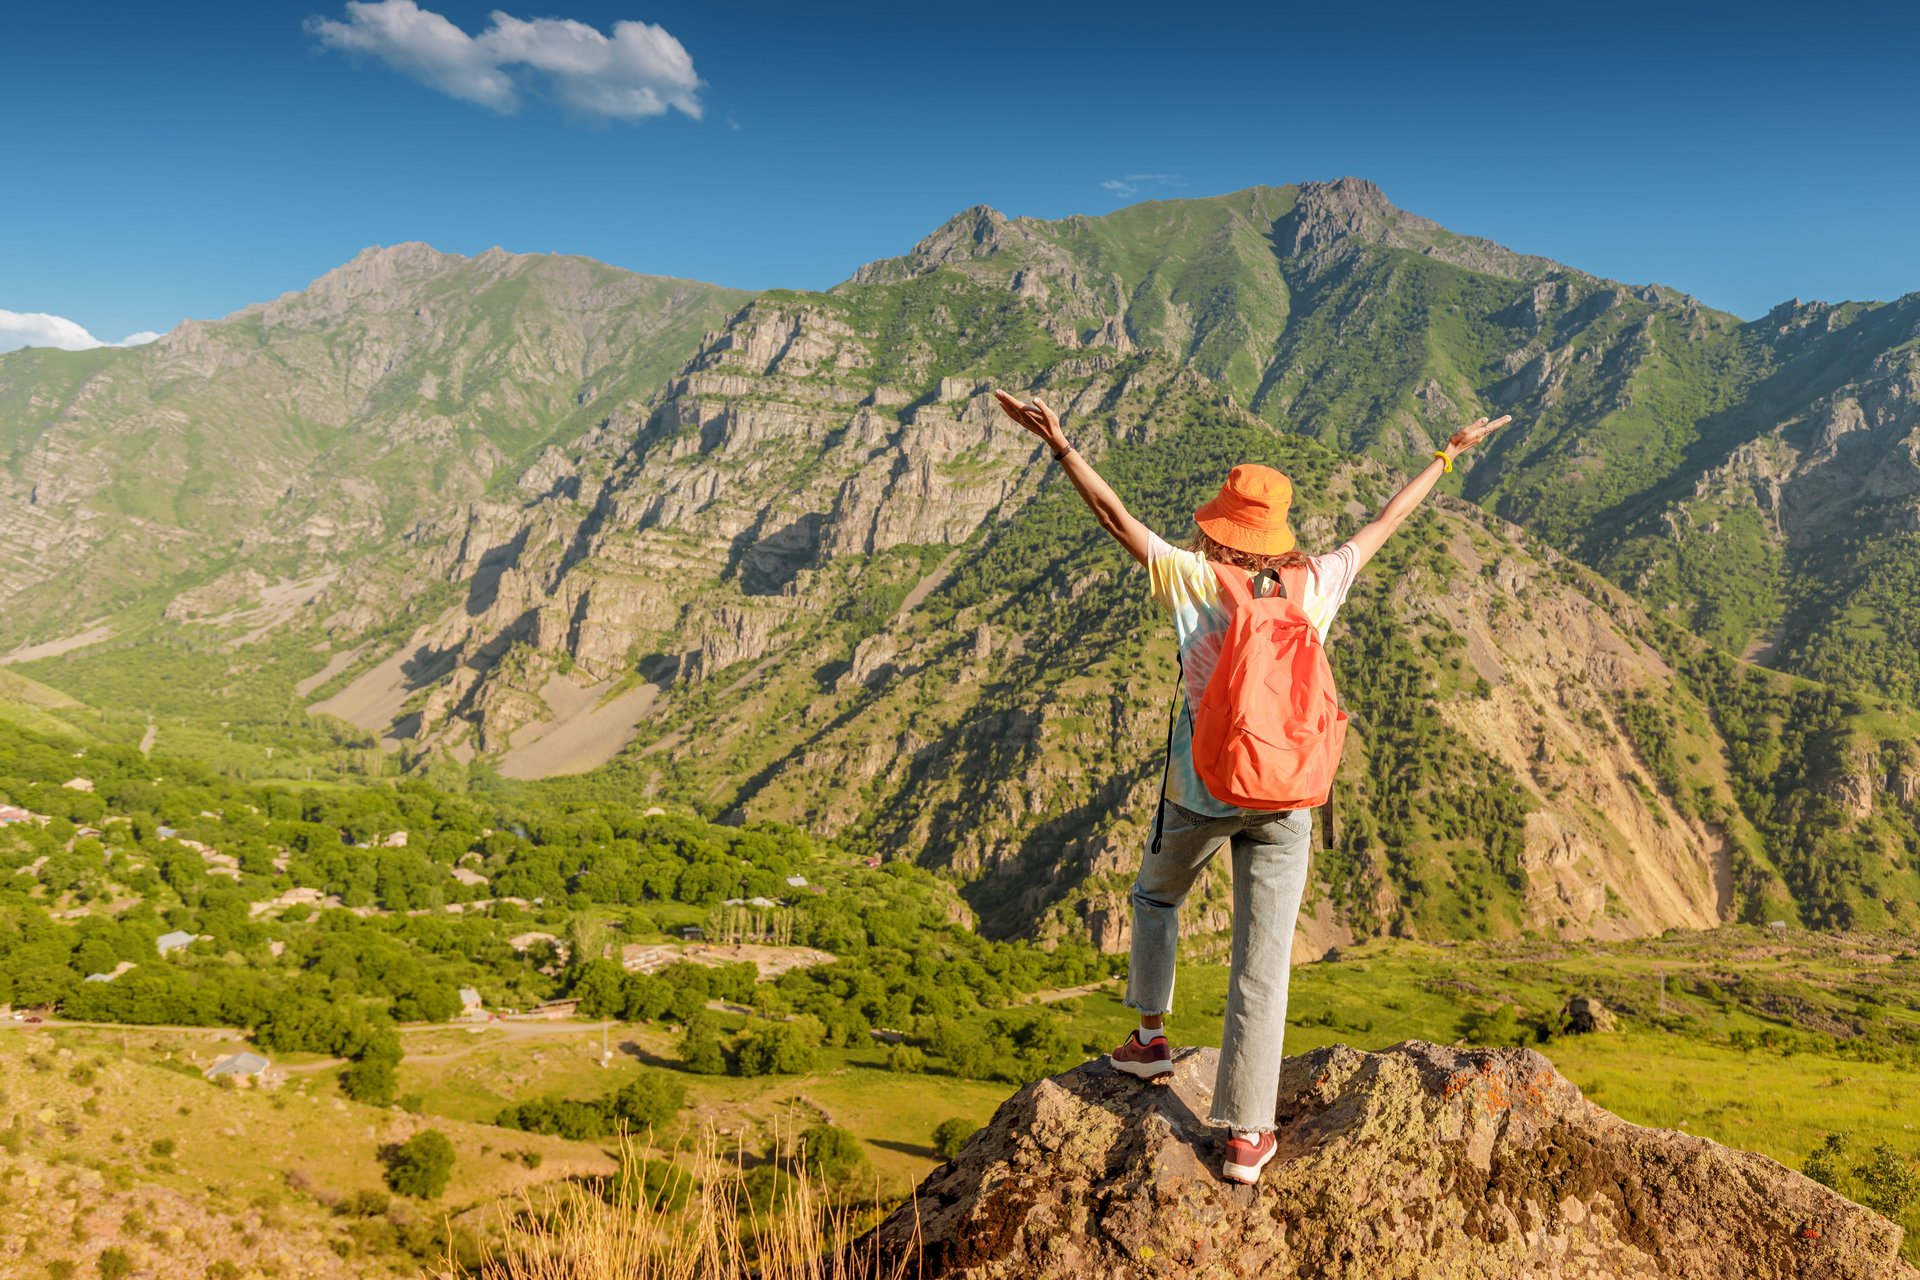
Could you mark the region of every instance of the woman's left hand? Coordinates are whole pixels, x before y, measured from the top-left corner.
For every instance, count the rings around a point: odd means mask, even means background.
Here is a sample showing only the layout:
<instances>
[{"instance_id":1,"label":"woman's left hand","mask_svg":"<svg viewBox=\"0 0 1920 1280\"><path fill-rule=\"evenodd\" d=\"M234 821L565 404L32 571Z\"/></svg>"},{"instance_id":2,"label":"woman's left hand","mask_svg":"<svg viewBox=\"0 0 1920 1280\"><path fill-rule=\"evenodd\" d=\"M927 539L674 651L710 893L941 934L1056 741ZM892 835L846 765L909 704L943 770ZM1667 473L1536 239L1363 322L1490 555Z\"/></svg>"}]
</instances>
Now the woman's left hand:
<instances>
[{"instance_id":1,"label":"woman's left hand","mask_svg":"<svg viewBox=\"0 0 1920 1280\"><path fill-rule=\"evenodd\" d=\"M1031 402L1024 402L1009 393L996 389L993 393L1004 413L1023 428L1041 439L1055 453L1061 452L1068 446L1057 415L1037 394Z\"/></svg>"},{"instance_id":2,"label":"woman's left hand","mask_svg":"<svg viewBox=\"0 0 1920 1280\"><path fill-rule=\"evenodd\" d=\"M1506 415L1491 421L1484 417L1478 419L1459 430L1448 441L1447 450L1451 456L1456 456L1479 443L1494 430L1511 422L1511 415Z\"/></svg>"}]
</instances>

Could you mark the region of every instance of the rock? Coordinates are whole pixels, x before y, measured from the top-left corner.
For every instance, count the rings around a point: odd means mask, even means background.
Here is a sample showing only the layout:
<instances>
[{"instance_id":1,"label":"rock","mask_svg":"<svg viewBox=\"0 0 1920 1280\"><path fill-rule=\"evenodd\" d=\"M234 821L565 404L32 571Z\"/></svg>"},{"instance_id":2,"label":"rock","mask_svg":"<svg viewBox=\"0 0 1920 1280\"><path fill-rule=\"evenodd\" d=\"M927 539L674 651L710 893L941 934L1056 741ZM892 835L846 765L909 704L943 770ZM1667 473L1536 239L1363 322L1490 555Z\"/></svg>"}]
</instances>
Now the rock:
<instances>
[{"instance_id":1,"label":"rock","mask_svg":"<svg viewBox=\"0 0 1920 1280\"><path fill-rule=\"evenodd\" d=\"M1374 1054L1334 1045L1290 1060L1283 1071L1276 1156L1257 1188L1242 1188L1217 1177L1224 1135L1205 1124L1218 1057L1213 1050L1188 1050L1164 1085L1147 1085L1094 1063L1024 1088L868 1240L895 1257L909 1250L918 1223L926 1277L1369 1277L1526 1277L1549 1280L1698 1277L1702 1280L1920 1280L1899 1257L1900 1227L1767 1159L1682 1133L1636 1127L1597 1107L1531 1049L1451 1049L1413 1040Z\"/></svg>"},{"instance_id":2,"label":"rock","mask_svg":"<svg viewBox=\"0 0 1920 1280\"><path fill-rule=\"evenodd\" d=\"M1576 1034L1606 1033L1617 1030L1617 1020L1610 1010L1596 998L1575 994L1569 998L1563 1010L1563 1021L1568 1032Z\"/></svg>"}]
</instances>

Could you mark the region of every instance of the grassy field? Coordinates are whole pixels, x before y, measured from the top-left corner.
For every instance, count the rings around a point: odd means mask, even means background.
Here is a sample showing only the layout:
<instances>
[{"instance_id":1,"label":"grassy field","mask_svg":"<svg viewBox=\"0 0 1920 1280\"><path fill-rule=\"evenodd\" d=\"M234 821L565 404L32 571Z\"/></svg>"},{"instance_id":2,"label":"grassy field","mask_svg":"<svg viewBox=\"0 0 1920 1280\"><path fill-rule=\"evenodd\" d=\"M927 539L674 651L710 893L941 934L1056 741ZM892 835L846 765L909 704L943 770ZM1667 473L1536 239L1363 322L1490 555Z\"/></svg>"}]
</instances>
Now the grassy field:
<instances>
[{"instance_id":1,"label":"grassy field","mask_svg":"<svg viewBox=\"0 0 1920 1280\"><path fill-rule=\"evenodd\" d=\"M1681 1129L1801 1167L1828 1132L1850 1133L1856 1152L1883 1140L1911 1159L1920 1147L1920 948L1895 940L1729 930L1609 945L1373 943L1294 971L1288 1052L1340 1042L1375 1049L1406 1039L1506 1038L1532 1044L1594 1100L1632 1122ZM430 1211L470 1223L498 1199L538 1184L611 1172L613 1142L571 1142L498 1128L487 1122L506 1104L548 1094L597 1099L644 1069L677 1069L672 1032L663 1026L609 1024L605 1066L598 1023L519 1023L407 1029L399 1078L405 1108L373 1109L346 1102L332 1083L337 1064L290 1056L278 1090L225 1090L166 1065L242 1047L238 1033L5 1025L0 1031L0 1093L25 1126L25 1156L117 1185L169 1191L228 1213L263 1214L364 1269L414 1265L403 1255L377 1250L329 1205L381 1186L379 1147L429 1126L445 1131L459 1152L452 1188ZM939 1162L929 1143L935 1125L952 1116L983 1124L1012 1090L1010 1084L887 1071L884 1046L826 1050L810 1075L745 1078L683 1074L688 1106L654 1144L665 1151L710 1127L724 1147L757 1162L797 1129L825 1119L862 1140L881 1200L899 1197ZM1224 962L1182 965L1169 1029L1178 1043L1218 1044L1227 983ZM1071 1042L1092 1057L1134 1025L1118 983L1046 1001ZM1620 1016L1618 1031L1580 1036L1552 1032L1553 1017L1572 993L1597 996ZM1920 1238L1920 1214L1909 1211L1904 1226Z\"/></svg>"},{"instance_id":2,"label":"grassy field","mask_svg":"<svg viewBox=\"0 0 1920 1280\"><path fill-rule=\"evenodd\" d=\"M1736 929L1611 945L1376 943L1294 970L1288 1052L1341 1043L1372 1049L1415 1038L1446 1042L1467 1038L1476 1018L1511 1005L1520 1039L1538 1049L1596 1101L1635 1123L1683 1129L1799 1167L1828 1132L1847 1131L1863 1146L1884 1138L1905 1154L1920 1154L1920 1053L1886 1046L1920 1043L1920 950L1895 943ZM928 1143L933 1126L952 1115L983 1123L1011 1090L1006 1084L890 1072L879 1047L824 1051L822 1070L808 1077L739 1078L687 1076L690 1115L755 1143L786 1108L810 1111L858 1134L884 1183L921 1177L938 1162ZM420 1092L427 1113L480 1121L529 1091L596 1097L642 1063L673 1066L672 1037L660 1029L617 1025L609 1035L616 1065L600 1069L597 1029L536 1039L452 1031L409 1037L401 1092ZM1218 1044L1226 995L1226 965L1212 962L1180 966L1171 1031L1178 1043ZM1136 1022L1118 983L1049 1004L1088 1057L1119 1040ZM1621 1017L1615 1033L1539 1037L1530 1026L1552 1016L1575 992L1598 997Z\"/></svg>"}]
</instances>

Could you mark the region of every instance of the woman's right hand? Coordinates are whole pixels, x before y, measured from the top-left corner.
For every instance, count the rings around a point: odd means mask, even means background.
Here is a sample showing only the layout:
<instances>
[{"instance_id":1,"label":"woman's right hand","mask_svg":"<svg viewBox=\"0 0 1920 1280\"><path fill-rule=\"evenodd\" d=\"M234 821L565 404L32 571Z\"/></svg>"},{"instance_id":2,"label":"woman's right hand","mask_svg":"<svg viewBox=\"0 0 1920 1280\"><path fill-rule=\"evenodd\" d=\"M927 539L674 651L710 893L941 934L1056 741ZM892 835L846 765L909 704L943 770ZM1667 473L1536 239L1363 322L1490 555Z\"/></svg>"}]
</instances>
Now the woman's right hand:
<instances>
[{"instance_id":1,"label":"woman's right hand","mask_svg":"<svg viewBox=\"0 0 1920 1280\"><path fill-rule=\"evenodd\" d=\"M993 393L1004 413L1023 428L1039 438L1056 454L1063 452L1068 446L1057 415L1037 394L1031 402L1024 402L1009 393L996 389Z\"/></svg>"}]
</instances>

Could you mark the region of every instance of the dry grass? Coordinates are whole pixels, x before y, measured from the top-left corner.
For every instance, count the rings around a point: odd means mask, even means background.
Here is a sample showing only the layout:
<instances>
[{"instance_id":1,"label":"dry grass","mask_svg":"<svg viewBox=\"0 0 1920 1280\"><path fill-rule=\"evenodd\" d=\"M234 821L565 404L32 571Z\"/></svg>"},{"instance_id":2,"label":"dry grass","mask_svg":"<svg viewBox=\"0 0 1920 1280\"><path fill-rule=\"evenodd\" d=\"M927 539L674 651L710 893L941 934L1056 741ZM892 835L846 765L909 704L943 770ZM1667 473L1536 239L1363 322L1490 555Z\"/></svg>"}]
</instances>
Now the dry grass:
<instances>
[{"instance_id":1,"label":"dry grass","mask_svg":"<svg viewBox=\"0 0 1920 1280\"><path fill-rule=\"evenodd\" d=\"M738 1154L726 1155L710 1127L692 1152L676 1152L675 1165L693 1176L695 1188L678 1207L652 1202L644 1195L621 1195L610 1202L594 1184L569 1183L546 1187L538 1198L524 1194L496 1205L499 1226L477 1267L448 1260L429 1275L435 1280L903 1280L919 1274L918 1233L910 1250L896 1257L883 1256L867 1233L884 1211L795 1174L765 1208L746 1195L746 1169ZM635 1162L644 1147L623 1141L623 1165Z\"/></svg>"}]
</instances>

